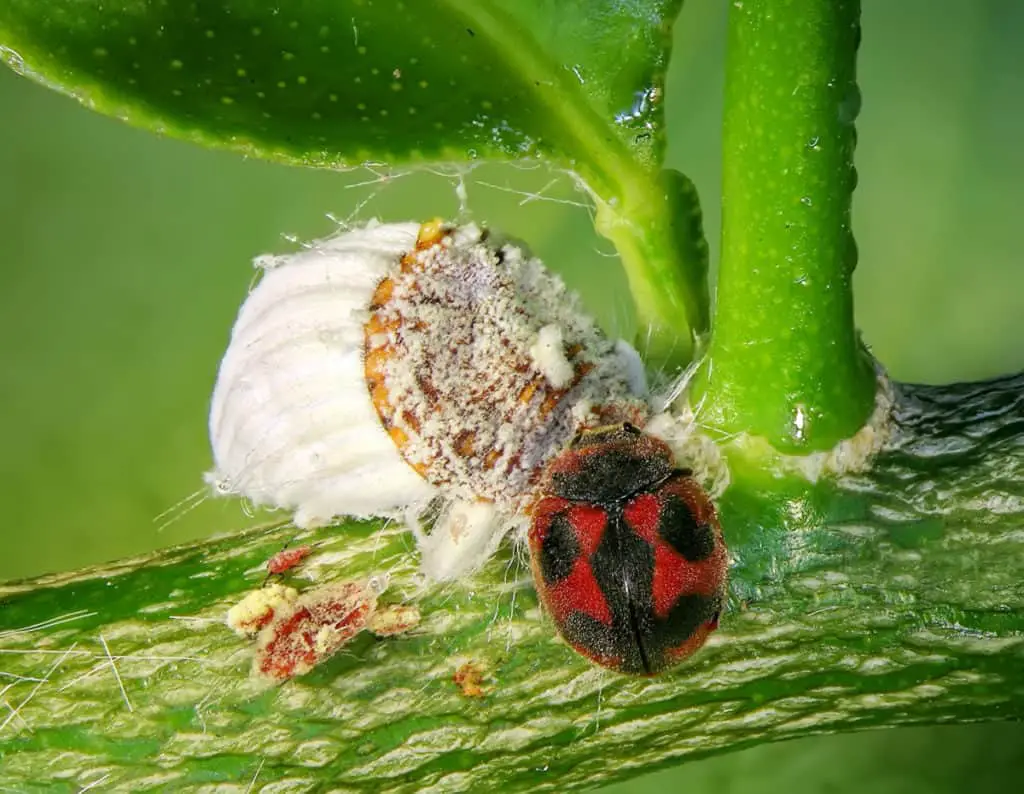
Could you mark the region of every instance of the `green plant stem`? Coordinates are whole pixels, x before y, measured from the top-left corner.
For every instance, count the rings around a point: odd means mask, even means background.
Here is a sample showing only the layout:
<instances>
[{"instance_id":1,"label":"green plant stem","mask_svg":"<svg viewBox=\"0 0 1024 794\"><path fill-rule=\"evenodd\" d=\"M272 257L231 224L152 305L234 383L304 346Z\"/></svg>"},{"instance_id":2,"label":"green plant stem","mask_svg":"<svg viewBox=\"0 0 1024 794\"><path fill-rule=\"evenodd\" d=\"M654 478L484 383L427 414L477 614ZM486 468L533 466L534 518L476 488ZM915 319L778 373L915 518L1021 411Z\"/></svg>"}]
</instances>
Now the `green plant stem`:
<instances>
[{"instance_id":1,"label":"green plant stem","mask_svg":"<svg viewBox=\"0 0 1024 794\"><path fill-rule=\"evenodd\" d=\"M596 230L615 244L627 277L635 307L638 328L636 344L650 371L669 372L687 365L692 359L695 340L707 332L709 321L709 304L707 280L708 250L702 227L702 216L696 189L690 180L678 172L667 170L648 182L634 181L636 186L610 201L598 196L595 223Z\"/></svg>"},{"instance_id":2,"label":"green plant stem","mask_svg":"<svg viewBox=\"0 0 1024 794\"><path fill-rule=\"evenodd\" d=\"M701 421L726 433L744 432L762 436L782 452L825 450L858 430L873 409L874 379L870 360L854 327L852 287L856 250L850 227L850 204L857 176L853 167L854 119L861 104L854 74L860 11L858 0L747 0L730 4L724 132L722 259L719 272L713 333L706 364L697 383L695 401L703 398Z\"/></svg>"},{"instance_id":3,"label":"green plant stem","mask_svg":"<svg viewBox=\"0 0 1024 794\"><path fill-rule=\"evenodd\" d=\"M0 790L74 792L101 779L103 792L197 791L223 782L244 791L253 779L291 791L568 791L639 775L664 765L769 741L870 726L1024 718L1024 376L979 385L903 388L896 405L894 434L870 472L814 486L785 483L770 491L734 484L719 503L733 558L730 606L712 643L675 672L651 680L622 677L593 667L561 644L508 553L471 581L423 592L415 582L416 558L405 532L356 523L303 535L317 550L291 582L295 586L391 571L392 584L382 601L416 601L424 617L418 632L403 638L358 637L340 654L307 676L270 689L248 678L252 647L222 625L227 608L266 577L261 564L297 532L283 527L227 537L129 562L0 588L0 750ZM485 670L485 697L466 697L451 678L470 659Z\"/></svg>"}]
</instances>

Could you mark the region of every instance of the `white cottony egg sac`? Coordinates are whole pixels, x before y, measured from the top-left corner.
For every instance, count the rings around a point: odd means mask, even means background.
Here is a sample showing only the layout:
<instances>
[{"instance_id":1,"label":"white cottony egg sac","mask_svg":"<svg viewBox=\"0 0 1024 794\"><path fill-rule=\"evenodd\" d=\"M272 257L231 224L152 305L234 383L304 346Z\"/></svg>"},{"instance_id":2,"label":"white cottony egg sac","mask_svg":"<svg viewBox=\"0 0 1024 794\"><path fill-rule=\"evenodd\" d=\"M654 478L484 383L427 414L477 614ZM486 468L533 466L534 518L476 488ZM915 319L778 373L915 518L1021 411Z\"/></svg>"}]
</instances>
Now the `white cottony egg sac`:
<instances>
[{"instance_id":1,"label":"white cottony egg sac","mask_svg":"<svg viewBox=\"0 0 1024 794\"><path fill-rule=\"evenodd\" d=\"M314 242L294 255L256 259L264 273L240 309L214 388L209 425L215 467L207 478L218 493L243 496L255 505L290 511L298 527L322 526L342 517L403 517L417 538L424 574L436 580L456 579L482 564L535 500L543 468L583 428L624 421L643 425L647 417L642 367L634 351L605 337L558 278L516 246L498 240L474 225L372 223Z\"/></svg>"},{"instance_id":2,"label":"white cottony egg sac","mask_svg":"<svg viewBox=\"0 0 1024 794\"><path fill-rule=\"evenodd\" d=\"M398 259L415 245L418 224L398 224L365 228L319 242L266 271L241 308L220 367L212 399L209 425L215 468L210 478L218 492L243 495L255 505L292 510L298 527L320 526L340 515L373 517L418 503L427 504L437 491L398 457L393 444L381 427L363 380L363 326L370 296Z\"/></svg>"}]
</instances>

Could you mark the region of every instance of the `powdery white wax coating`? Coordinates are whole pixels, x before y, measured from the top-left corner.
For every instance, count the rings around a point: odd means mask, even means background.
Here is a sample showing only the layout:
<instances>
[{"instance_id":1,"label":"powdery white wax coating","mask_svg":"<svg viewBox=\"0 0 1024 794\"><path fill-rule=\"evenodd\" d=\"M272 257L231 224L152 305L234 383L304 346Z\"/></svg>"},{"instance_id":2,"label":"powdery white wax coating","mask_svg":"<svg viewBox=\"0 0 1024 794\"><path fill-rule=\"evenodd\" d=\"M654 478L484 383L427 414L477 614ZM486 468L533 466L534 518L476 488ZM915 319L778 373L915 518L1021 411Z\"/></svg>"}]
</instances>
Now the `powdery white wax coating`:
<instances>
[{"instance_id":1,"label":"powdery white wax coating","mask_svg":"<svg viewBox=\"0 0 1024 794\"><path fill-rule=\"evenodd\" d=\"M645 368L640 354L627 341L619 339L615 344L615 352L621 364L631 391L635 396L647 398L649 394Z\"/></svg>"},{"instance_id":2,"label":"powdery white wax coating","mask_svg":"<svg viewBox=\"0 0 1024 794\"><path fill-rule=\"evenodd\" d=\"M222 360L212 398L209 426L215 467L211 477L219 491L244 496L257 505L293 510L299 527L322 525L337 516L378 516L430 501L436 491L402 459L380 422L366 388L362 360L367 307L377 285L415 245L419 224L368 225L315 243L309 248L291 256L277 258L242 306L232 332L230 344Z\"/></svg>"},{"instance_id":3,"label":"powdery white wax coating","mask_svg":"<svg viewBox=\"0 0 1024 794\"><path fill-rule=\"evenodd\" d=\"M626 420L643 425L647 404L633 389L635 379L630 362L621 356L558 276L516 246L493 239L487 232L471 224L450 229L439 242L416 252L413 265L394 275L388 296L374 312L374 325L382 330L368 338L367 352L387 396L373 399L385 423L402 433L401 454L450 499L492 501L500 511L515 514L535 500L545 465L561 452L581 427Z\"/></svg>"}]
</instances>

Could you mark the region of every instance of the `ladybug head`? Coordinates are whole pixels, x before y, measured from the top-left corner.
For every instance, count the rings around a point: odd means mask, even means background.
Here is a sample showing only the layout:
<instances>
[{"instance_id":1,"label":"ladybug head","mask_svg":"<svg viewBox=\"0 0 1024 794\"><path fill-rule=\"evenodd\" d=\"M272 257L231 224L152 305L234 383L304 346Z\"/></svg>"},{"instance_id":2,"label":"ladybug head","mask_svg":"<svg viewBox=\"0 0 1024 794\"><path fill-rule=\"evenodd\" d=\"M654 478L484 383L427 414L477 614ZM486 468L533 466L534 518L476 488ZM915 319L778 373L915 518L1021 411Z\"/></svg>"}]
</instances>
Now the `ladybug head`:
<instances>
[{"instance_id":1,"label":"ladybug head","mask_svg":"<svg viewBox=\"0 0 1024 794\"><path fill-rule=\"evenodd\" d=\"M671 451L664 442L628 423L619 423L580 431L570 444L569 448L551 461L546 472L547 493L567 499L602 504L619 501L639 492L650 489L676 472Z\"/></svg>"}]
</instances>

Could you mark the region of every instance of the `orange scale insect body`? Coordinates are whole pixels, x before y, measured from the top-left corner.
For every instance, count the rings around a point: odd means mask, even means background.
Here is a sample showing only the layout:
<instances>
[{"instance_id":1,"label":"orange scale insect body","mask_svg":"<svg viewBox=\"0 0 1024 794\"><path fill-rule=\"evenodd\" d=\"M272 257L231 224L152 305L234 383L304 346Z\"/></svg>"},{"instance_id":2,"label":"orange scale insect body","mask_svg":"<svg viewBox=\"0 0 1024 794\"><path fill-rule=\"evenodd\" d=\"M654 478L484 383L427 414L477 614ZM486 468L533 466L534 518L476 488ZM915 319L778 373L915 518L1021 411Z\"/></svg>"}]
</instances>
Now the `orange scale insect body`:
<instances>
[{"instance_id":1,"label":"orange scale insect body","mask_svg":"<svg viewBox=\"0 0 1024 794\"><path fill-rule=\"evenodd\" d=\"M381 421L407 463L449 498L490 502L506 513L522 512L534 501L545 464L582 428L612 421L645 422L648 407L632 389L626 360L582 312L561 281L511 245L497 245L475 227L453 227L431 222L422 226L415 248L403 257L395 272L378 283L365 326L365 377L372 401Z\"/></svg>"}]
</instances>

